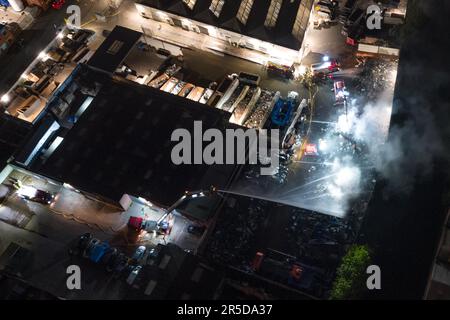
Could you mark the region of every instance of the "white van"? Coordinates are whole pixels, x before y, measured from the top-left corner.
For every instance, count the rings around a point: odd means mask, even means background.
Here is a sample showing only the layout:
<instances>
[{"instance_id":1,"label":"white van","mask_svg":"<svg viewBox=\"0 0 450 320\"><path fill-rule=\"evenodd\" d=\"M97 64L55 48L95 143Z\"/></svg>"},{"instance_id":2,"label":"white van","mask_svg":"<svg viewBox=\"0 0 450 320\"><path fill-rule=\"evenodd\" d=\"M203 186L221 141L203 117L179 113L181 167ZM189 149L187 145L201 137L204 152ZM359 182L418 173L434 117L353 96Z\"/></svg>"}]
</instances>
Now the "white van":
<instances>
[{"instance_id":1,"label":"white van","mask_svg":"<svg viewBox=\"0 0 450 320\"><path fill-rule=\"evenodd\" d=\"M313 74L322 73L328 73L330 72L331 62L319 62L321 63L316 63L311 65L311 71Z\"/></svg>"}]
</instances>

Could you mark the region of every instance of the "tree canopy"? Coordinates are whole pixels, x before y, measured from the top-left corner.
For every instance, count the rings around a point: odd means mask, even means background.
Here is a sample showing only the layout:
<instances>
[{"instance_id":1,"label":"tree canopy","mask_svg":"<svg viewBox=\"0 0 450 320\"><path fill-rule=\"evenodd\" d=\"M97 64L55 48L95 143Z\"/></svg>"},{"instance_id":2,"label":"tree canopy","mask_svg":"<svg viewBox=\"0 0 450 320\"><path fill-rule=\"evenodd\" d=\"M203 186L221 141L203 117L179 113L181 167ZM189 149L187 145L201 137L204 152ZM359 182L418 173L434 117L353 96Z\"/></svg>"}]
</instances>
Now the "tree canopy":
<instances>
[{"instance_id":1,"label":"tree canopy","mask_svg":"<svg viewBox=\"0 0 450 320\"><path fill-rule=\"evenodd\" d=\"M366 270L371 263L371 259L369 249L366 245L353 245L348 251L346 255L344 256L338 269L336 278L334 282L330 298L339 300L344 299L356 299L361 298L365 290L367 277Z\"/></svg>"}]
</instances>

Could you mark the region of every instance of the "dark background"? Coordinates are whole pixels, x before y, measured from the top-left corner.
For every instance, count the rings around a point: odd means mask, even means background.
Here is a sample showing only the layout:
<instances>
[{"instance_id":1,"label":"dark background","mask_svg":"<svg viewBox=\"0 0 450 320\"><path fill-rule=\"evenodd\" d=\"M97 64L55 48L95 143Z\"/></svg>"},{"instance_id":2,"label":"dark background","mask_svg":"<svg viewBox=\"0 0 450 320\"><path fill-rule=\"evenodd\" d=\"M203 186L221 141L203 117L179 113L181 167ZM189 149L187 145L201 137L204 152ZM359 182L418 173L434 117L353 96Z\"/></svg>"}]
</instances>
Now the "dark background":
<instances>
[{"instance_id":1,"label":"dark background","mask_svg":"<svg viewBox=\"0 0 450 320\"><path fill-rule=\"evenodd\" d=\"M449 59L450 1L443 0L425 1L410 0L408 4L407 22L401 33L402 47L393 114L390 139L399 138L398 133L403 132L400 138L403 157L391 171L397 175L394 182L386 180L380 182L376 188L362 232L360 242L367 242L374 252L374 263L381 267L381 290L368 293L368 298L383 299L421 299L423 296L445 216L449 206L449 146L450 94Z\"/></svg>"}]
</instances>

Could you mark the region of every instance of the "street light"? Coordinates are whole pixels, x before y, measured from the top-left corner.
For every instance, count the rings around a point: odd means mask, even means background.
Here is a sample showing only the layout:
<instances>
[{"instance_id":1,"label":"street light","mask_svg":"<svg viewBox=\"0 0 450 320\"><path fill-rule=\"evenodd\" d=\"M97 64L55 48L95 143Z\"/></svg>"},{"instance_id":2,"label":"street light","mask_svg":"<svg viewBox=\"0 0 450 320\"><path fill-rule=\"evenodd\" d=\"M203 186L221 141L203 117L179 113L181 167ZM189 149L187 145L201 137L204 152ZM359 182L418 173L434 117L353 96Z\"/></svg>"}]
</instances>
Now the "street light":
<instances>
[{"instance_id":1,"label":"street light","mask_svg":"<svg viewBox=\"0 0 450 320\"><path fill-rule=\"evenodd\" d=\"M193 192L185 191L185 194L166 210L162 217L157 221L158 226L159 225L166 219L166 217L174 211L186 200L193 199L199 197L204 197L205 195L206 194L202 191L197 191Z\"/></svg>"},{"instance_id":2,"label":"street light","mask_svg":"<svg viewBox=\"0 0 450 320\"><path fill-rule=\"evenodd\" d=\"M43 51L39 53L38 58L42 60L43 61L49 60L47 59L49 58L46 52L44 51Z\"/></svg>"},{"instance_id":3,"label":"street light","mask_svg":"<svg viewBox=\"0 0 450 320\"><path fill-rule=\"evenodd\" d=\"M8 94L4 94L1 98L0 101L3 103L8 103L10 100L10 98Z\"/></svg>"},{"instance_id":4,"label":"street light","mask_svg":"<svg viewBox=\"0 0 450 320\"><path fill-rule=\"evenodd\" d=\"M219 191L215 186L211 186L209 190L203 190L191 192L189 191L185 191L184 195L165 211L164 215L156 222L159 226L163 220L164 221L166 217L174 211L186 200L205 197L209 197L218 193L226 193L226 191Z\"/></svg>"}]
</instances>

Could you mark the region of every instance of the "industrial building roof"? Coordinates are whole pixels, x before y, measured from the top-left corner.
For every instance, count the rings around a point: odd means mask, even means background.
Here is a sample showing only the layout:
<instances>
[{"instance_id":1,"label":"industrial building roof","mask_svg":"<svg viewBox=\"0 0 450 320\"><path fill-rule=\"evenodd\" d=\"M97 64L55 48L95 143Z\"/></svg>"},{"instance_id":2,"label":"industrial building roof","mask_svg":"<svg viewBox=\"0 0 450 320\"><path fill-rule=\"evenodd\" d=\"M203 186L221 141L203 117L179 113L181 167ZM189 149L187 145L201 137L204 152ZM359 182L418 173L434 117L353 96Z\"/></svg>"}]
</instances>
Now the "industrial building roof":
<instances>
[{"instance_id":1,"label":"industrial building roof","mask_svg":"<svg viewBox=\"0 0 450 320\"><path fill-rule=\"evenodd\" d=\"M299 50L301 46L308 22L313 0L224 0L220 1L210 0L141 0L136 3L163 11L218 27L224 29L295 50ZM271 23L267 23L270 19Z\"/></svg>"},{"instance_id":2,"label":"industrial building roof","mask_svg":"<svg viewBox=\"0 0 450 320\"><path fill-rule=\"evenodd\" d=\"M102 196L118 202L124 194L143 197L158 204L169 206L187 190L208 189L212 184L225 188L236 167L232 165L174 165L171 158L172 147L178 142L171 142L172 131L182 127L193 133L194 121L202 121L203 129L214 128L223 129L234 126L228 123L229 114L221 110L204 106L196 102L131 82L114 78L103 73L85 67L78 69L78 74L72 78L73 83L80 86L74 95L83 96L83 84L95 83L100 88L88 107L70 129L62 127L56 134L63 138L55 151L48 158L36 157L29 167L36 172L69 184L80 190ZM87 100L79 97L72 100L81 105Z\"/></svg>"}]
</instances>

